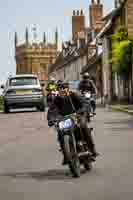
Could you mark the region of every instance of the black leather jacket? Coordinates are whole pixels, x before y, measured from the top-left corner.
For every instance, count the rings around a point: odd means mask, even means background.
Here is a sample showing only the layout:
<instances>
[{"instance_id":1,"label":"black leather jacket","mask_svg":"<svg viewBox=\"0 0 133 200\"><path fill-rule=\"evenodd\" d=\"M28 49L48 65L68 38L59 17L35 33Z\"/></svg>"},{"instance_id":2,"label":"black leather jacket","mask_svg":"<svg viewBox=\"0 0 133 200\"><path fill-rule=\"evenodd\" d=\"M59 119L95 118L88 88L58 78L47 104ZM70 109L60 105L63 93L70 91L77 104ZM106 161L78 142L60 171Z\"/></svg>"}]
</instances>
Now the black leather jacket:
<instances>
[{"instance_id":1,"label":"black leather jacket","mask_svg":"<svg viewBox=\"0 0 133 200\"><path fill-rule=\"evenodd\" d=\"M71 96L59 96L55 97L55 98L52 104L48 110L47 116L47 120L50 121L51 121L57 118L59 115L64 116L74 113L79 110L83 107L83 103L80 97L74 93L73 93L71 94L69 95Z\"/></svg>"},{"instance_id":2,"label":"black leather jacket","mask_svg":"<svg viewBox=\"0 0 133 200\"><path fill-rule=\"evenodd\" d=\"M97 94L97 90L95 85L93 81L89 79L85 79L81 81L79 85L79 90L83 91L84 90L90 91L92 94Z\"/></svg>"}]
</instances>

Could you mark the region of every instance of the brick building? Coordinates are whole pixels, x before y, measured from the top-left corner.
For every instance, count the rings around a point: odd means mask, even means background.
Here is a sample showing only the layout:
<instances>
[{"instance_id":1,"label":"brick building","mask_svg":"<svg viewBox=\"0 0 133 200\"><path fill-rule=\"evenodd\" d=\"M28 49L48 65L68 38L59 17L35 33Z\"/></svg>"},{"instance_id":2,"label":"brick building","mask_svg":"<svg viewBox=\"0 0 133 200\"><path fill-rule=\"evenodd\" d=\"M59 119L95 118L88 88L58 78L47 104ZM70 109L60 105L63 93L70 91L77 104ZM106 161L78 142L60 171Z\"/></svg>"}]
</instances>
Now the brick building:
<instances>
[{"instance_id":1,"label":"brick building","mask_svg":"<svg viewBox=\"0 0 133 200\"><path fill-rule=\"evenodd\" d=\"M65 43L67 44L65 48L63 44L62 53L59 58L55 64L56 65L52 65L49 72L49 77L52 73L54 77L63 79L65 78L69 80L73 80L80 79L80 74L82 70L83 67L87 64L88 56L89 55L91 54L90 50L89 45L93 40L99 31L102 29L103 25L102 16L103 18L103 6L99 0L96 1L92 0L89 9L90 14L89 17L90 25L91 26L86 27L85 21L85 17L82 9L77 11L73 10L72 21L72 41L66 42Z\"/></svg>"},{"instance_id":2,"label":"brick building","mask_svg":"<svg viewBox=\"0 0 133 200\"><path fill-rule=\"evenodd\" d=\"M124 80L124 75L125 74L121 75L117 73L113 74L112 71L112 66L110 62L108 61L111 59L112 43L112 35L116 33L118 29L121 25L127 27L129 37L133 38L133 20L132 16L133 6L133 1L131 0L115 0L115 9L102 19L106 21L106 23L105 27L103 30L100 37L101 37L103 45L103 56L102 60L103 74L103 91L104 95L108 94L108 101L111 102L114 98L112 97L114 97L119 100L121 100L132 99L133 93L133 66L130 66L130 71L129 75L128 80Z\"/></svg>"}]
</instances>

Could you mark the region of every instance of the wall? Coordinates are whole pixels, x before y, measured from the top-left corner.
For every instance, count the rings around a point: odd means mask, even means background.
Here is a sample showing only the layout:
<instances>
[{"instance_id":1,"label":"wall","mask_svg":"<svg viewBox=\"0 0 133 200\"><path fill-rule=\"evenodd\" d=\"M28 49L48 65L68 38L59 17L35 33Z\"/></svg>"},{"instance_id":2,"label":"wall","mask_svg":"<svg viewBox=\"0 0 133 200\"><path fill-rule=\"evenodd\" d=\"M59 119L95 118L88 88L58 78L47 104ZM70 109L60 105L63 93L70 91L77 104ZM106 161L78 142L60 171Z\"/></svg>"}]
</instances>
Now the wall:
<instances>
[{"instance_id":1,"label":"wall","mask_svg":"<svg viewBox=\"0 0 133 200\"><path fill-rule=\"evenodd\" d=\"M126 19L126 24L128 28L128 32L130 37L133 37L133 0L127 0L125 4Z\"/></svg>"},{"instance_id":2,"label":"wall","mask_svg":"<svg viewBox=\"0 0 133 200\"><path fill-rule=\"evenodd\" d=\"M16 47L15 57L16 61L16 73L19 74L23 74L32 73L38 75L38 78L43 81L48 79L48 68L49 64L54 63L58 53L55 45L53 44L49 44L46 46L43 44L37 44L35 43L31 45L30 44L26 45L27 44L20 45Z\"/></svg>"},{"instance_id":3,"label":"wall","mask_svg":"<svg viewBox=\"0 0 133 200\"><path fill-rule=\"evenodd\" d=\"M76 59L72 61L74 62L68 63L69 64L65 66L65 71L67 81L68 80L79 80L81 79L81 75L80 74L82 70L82 67L86 65L87 63L86 55L85 55L81 57L79 57Z\"/></svg>"}]
</instances>

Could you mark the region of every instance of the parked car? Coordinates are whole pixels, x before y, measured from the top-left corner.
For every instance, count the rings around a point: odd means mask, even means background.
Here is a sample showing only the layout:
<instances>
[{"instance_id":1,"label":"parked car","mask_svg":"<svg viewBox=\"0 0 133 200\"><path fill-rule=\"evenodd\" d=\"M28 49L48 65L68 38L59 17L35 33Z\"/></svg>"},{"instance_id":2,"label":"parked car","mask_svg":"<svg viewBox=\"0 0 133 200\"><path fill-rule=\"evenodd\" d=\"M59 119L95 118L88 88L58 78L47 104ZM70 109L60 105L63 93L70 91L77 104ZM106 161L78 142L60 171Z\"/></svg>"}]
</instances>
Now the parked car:
<instances>
[{"instance_id":1,"label":"parked car","mask_svg":"<svg viewBox=\"0 0 133 200\"><path fill-rule=\"evenodd\" d=\"M18 75L10 77L8 79L5 85L6 86L2 85L1 87L3 90L4 109L4 112L7 113L10 111L10 108L23 108L32 107L36 107L38 110L43 111L45 110L44 95L43 90L38 79L36 75L26 74L28 75Z\"/></svg>"}]
</instances>

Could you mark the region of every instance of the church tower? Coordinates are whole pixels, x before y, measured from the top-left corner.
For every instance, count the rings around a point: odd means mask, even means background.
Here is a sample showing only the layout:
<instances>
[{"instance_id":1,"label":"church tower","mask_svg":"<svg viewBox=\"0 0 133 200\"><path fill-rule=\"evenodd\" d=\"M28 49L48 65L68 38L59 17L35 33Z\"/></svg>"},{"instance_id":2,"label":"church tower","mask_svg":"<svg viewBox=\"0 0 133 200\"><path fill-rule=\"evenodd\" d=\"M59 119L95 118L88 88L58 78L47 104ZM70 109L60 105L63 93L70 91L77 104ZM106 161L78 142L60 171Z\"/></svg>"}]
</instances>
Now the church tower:
<instances>
[{"instance_id":1,"label":"church tower","mask_svg":"<svg viewBox=\"0 0 133 200\"><path fill-rule=\"evenodd\" d=\"M35 41L31 42L30 41L29 35L28 28L26 28L25 35L25 39L24 43L19 45L18 42L17 32L16 34L15 32L14 44L15 42L15 50L16 70L16 74L36 74L41 82L42 80L43 82L48 80L48 69L49 65L53 64L55 61L58 55L58 33L56 29L55 36L55 41L52 43L48 43L46 40L46 36L44 32L43 36L43 40L40 42Z\"/></svg>"}]
</instances>

